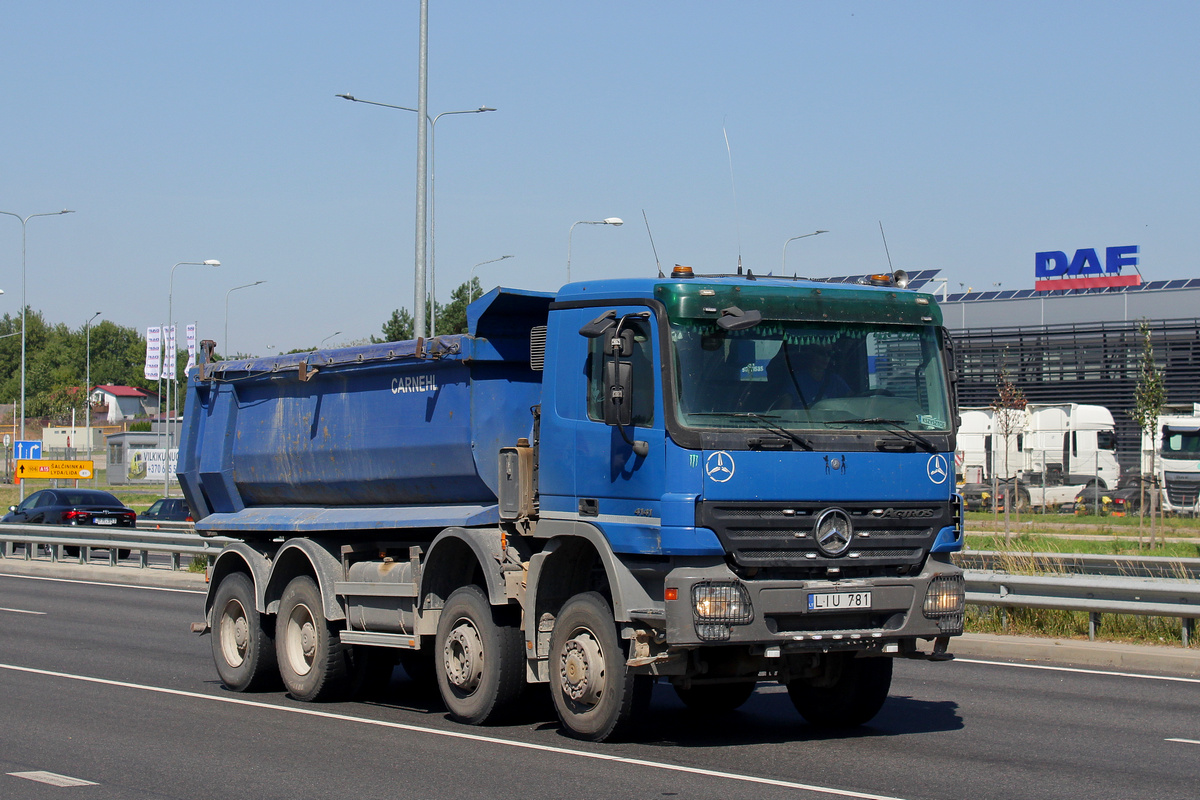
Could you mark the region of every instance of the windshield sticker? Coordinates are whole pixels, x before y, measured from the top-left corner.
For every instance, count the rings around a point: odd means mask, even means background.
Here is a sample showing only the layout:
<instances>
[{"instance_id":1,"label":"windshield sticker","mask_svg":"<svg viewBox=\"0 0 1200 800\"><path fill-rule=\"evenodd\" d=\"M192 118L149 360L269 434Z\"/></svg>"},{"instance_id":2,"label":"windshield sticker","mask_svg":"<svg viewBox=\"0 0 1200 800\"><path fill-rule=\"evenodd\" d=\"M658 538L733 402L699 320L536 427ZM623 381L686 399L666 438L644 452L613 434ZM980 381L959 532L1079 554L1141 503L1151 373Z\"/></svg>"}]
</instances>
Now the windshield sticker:
<instances>
[{"instance_id":1,"label":"windshield sticker","mask_svg":"<svg viewBox=\"0 0 1200 800\"><path fill-rule=\"evenodd\" d=\"M945 420L932 415L919 415L917 419L919 424L923 425L928 428L938 429L940 430L946 428Z\"/></svg>"}]
</instances>

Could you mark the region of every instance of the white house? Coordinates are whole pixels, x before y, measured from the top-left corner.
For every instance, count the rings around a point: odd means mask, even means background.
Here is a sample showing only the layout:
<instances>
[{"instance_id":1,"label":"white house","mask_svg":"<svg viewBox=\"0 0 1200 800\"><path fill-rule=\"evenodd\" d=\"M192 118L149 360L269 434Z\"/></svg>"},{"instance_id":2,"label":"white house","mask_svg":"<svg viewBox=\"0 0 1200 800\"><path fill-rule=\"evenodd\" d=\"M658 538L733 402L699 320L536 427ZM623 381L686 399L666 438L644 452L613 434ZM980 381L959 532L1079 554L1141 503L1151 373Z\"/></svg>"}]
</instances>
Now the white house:
<instances>
[{"instance_id":1,"label":"white house","mask_svg":"<svg viewBox=\"0 0 1200 800\"><path fill-rule=\"evenodd\" d=\"M92 408L107 407L107 414L105 418L110 424L137 417L155 416L158 412L158 395L136 387L109 385L101 385L93 388L90 398Z\"/></svg>"}]
</instances>

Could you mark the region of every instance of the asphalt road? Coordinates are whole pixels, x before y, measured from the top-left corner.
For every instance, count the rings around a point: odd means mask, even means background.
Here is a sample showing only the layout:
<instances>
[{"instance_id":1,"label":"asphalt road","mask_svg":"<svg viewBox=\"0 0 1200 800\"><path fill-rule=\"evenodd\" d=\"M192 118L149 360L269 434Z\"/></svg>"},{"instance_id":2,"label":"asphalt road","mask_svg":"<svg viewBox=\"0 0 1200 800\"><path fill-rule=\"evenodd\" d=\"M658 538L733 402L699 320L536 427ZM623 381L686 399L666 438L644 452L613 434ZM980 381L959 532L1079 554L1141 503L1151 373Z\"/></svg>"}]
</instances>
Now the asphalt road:
<instances>
[{"instance_id":1,"label":"asphalt road","mask_svg":"<svg viewBox=\"0 0 1200 800\"><path fill-rule=\"evenodd\" d=\"M635 742L589 746L561 736L546 700L534 697L524 718L504 727L471 728L448 721L437 700L396 671L389 693L379 702L300 704L278 691L244 695L229 693L216 681L207 638L189 633L189 623L201 619L202 593L0 575L0 798L142 798L524 798L817 798L822 797L961 798L1188 798L1200 796L1200 680L1059 669L964 660L941 664L898 661L891 699L870 726L849 734L831 735L812 730L798 718L781 687L763 686L741 711L723 718L704 718L687 712L666 685L657 688L652 709ZM71 788L56 787L57 776L91 782Z\"/></svg>"}]
</instances>

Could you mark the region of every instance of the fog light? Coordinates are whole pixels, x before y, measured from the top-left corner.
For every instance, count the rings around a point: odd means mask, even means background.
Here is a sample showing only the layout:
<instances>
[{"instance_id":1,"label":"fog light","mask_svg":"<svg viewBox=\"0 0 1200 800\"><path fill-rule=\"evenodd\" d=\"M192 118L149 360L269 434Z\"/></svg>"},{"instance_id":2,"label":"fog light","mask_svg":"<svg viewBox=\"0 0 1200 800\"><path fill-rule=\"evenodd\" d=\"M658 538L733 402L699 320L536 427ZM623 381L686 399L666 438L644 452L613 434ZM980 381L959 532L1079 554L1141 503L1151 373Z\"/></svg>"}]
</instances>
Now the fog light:
<instances>
[{"instance_id":1,"label":"fog light","mask_svg":"<svg viewBox=\"0 0 1200 800\"><path fill-rule=\"evenodd\" d=\"M924 617L932 619L962 614L965 606L965 587L963 575L955 575L935 577L930 583L923 606Z\"/></svg>"},{"instance_id":2,"label":"fog light","mask_svg":"<svg viewBox=\"0 0 1200 800\"><path fill-rule=\"evenodd\" d=\"M744 586L739 583L723 583L706 582L696 584L691 588L695 621L699 623L715 623L728 625L749 623L753 618L753 611L748 593Z\"/></svg>"}]
</instances>

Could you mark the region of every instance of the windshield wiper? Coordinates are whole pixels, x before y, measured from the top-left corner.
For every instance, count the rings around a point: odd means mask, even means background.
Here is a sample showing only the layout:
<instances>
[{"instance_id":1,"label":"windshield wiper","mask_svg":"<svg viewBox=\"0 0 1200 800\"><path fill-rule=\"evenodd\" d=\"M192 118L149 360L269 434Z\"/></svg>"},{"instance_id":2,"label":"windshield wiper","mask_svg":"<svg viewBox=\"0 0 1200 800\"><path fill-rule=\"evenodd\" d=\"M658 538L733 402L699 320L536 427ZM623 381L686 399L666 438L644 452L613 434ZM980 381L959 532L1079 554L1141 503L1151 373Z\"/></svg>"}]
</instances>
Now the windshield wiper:
<instances>
[{"instance_id":1,"label":"windshield wiper","mask_svg":"<svg viewBox=\"0 0 1200 800\"><path fill-rule=\"evenodd\" d=\"M753 412L698 412L687 415L699 417L726 417L751 419L758 423L758 427L773 433L784 436L793 442L810 451L814 449L808 441L793 432L770 421L780 417L764 415Z\"/></svg>"},{"instance_id":2,"label":"windshield wiper","mask_svg":"<svg viewBox=\"0 0 1200 800\"><path fill-rule=\"evenodd\" d=\"M904 427L904 420L875 417L876 418L862 418L827 421L827 425L871 424L884 426L886 430L912 443L920 446L928 452L933 453L937 452L937 448L930 440L914 431Z\"/></svg>"}]
</instances>

